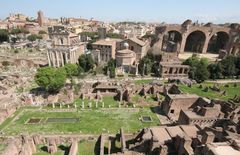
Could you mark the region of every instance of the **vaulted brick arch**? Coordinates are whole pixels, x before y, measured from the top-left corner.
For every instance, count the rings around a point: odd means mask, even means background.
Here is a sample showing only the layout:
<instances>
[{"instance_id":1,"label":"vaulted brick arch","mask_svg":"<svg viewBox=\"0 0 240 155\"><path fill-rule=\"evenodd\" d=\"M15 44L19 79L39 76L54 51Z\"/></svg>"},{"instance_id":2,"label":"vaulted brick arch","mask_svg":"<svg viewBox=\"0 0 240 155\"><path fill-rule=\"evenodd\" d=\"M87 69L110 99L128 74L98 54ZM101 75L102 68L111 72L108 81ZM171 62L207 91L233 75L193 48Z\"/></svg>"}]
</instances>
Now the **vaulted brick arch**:
<instances>
[{"instance_id":1,"label":"vaulted brick arch","mask_svg":"<svg viewBox=\"0 0 240 155\"><path fill-rule=\"evenodd\" d=\"M207 51L209 53L213 53L218 54L218 53L220 49L224 49L224 51L227 47L227 45L230 39L230 37L229 33L228 33L225 31L219 31L211 35L210 39L209 39Z\"/></svg>"},{"instance_id":2,"label":"vaulted brick arch","mask_svg":"<svg viewBox=\"0 0 240 155\"><path fill-rule=\"evenodd\" d=\"M180 50L181 40L182 42L182 36L181 32L180 32L176 30L169 30L168 32L167 30L163 37L162 46L162 51L171 52L176 52Z\"/></svg>"},{"instance_id":3,"label":"vaulted brick arch","mask_svg":"<svg viewBox=\"0 0 240 155\"><path fill-rule=\"evenodd\" d=\"M186 43L185 41L184 51L187 52L202 53L203 51L204 45L206 41L207 37L205 32L200 30L194 30L196 31L191 31L186 37Z\"/></svg>"}]
</instances>

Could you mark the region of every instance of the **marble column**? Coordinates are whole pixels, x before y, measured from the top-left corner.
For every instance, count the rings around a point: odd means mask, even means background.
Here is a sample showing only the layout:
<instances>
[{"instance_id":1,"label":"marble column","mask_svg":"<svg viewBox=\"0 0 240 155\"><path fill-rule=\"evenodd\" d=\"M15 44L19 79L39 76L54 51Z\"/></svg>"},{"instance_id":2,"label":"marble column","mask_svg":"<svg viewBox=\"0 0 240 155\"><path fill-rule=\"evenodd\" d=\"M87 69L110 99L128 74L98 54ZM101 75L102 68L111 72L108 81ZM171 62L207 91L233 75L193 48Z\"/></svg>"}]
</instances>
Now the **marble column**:
<instances>
[{"instance_id":1,"label":"marble column","mask_svg":"<svg viewBox=\"0 0 240 155\"><path fill-rule=\"evenodd\" d=\"M55 51L56 58L57 62L57 67L60 67L59 58L59 51Z\"/></svg>"},{"instance_id":2,"label":"marble column","mask_svg":"<svg viewBox=\"0 0 240 155\"><path fill-rule=\"evenodd\" d=\"M64 52L65 56L65 62L68 63L68 53L66 52Z\"/></svg>"},{"instance_id":3,"label":"marble column","mask_svg":"<svg viewBox=\"0 0 240 155\"><path fill-rule=\"evenodd\" d=\"M56 67L56 62L54 52L51 52L52 61L53 65L53 67Z\"/></svg>"},{"instance_id":4,"label":"marble column","mask_svg":"<svg viewBox=\"0 0 240 155\"><path fill-rule=\"evenodd\" d=\"M73 63L73 51L70 51L70 63Z\"/></svg>"},{"instance_id":5,"label":"marble column","mask_svg":"<svg viewBox=\"0 0 240 155\"><path fill-rule=\"evenodd\" d=\"M48 64L50 66L51 66L51 62L50 58L49 51L47 51Z\"/></svg>"},{"instance_id":6,"label":"marble column","mask_svg":"<svg viewBox=\"0 0 240 155\"><path fill-rule=\"evenodd\" d=\"M73 51L74 55L74 63L77 63L76 52L77 51Z\"/></svg>"},{"instance_id":7,"label":"marble column","mask_svg":"<svg viewBox=\"0 0 240 155\"><path fill-rule=\"evenodd\" d=\"M64 53L60 52L61 62L62 65L60 66L64 66L64 63L63 54Z\"/></svg>"}]
</instances>

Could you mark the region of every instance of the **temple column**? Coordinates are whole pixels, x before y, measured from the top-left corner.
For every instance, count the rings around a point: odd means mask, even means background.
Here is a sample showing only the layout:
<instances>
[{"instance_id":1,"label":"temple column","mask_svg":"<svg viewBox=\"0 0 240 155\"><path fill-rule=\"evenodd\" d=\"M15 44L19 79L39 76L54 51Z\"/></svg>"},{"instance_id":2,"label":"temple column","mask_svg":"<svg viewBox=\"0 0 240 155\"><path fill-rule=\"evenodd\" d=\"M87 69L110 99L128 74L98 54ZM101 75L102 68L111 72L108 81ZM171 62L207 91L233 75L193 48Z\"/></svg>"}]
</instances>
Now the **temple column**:
<instances>
[{"instance_id":1,"label":"temple column","mask_svg":"<svg viewBox=\"0 0 240 155\"><path fill-rule=\"evenodd\" d=\"M47 51L48 64L50 66L51 66L51 62L50 58L49 51Z\"/></svg>"},{"instance_id":2,"label":"temple column","mask_svg":"<svg viewBox=\"0 0 240 155\"><path fill-rule=\"evenodd\" d=\"M60 52L56 51L55 52L57 63L57 67L60 67L59 58L59 53Z\"/></svg>"},{"instance_id":3,"label":"temple column","mask_svg":"<svg viewBox=\"0 0 240 155\"><path fill-rule=\"evenodd\" d=\"M77 63L76 52L77 51L72 52L74 53L74 63Z\"/></svg>"},{"instance_id":4,"label":"temple column","mask_svg":"<svg viewBox=\"0 0 240 155\"><path fill-rule=\"evenodd\" d=\"M60 54L62 66L64 66L64 64L63 53L61 51Z\"/></svg>"},{"instance_id":5,"label":"temple column","mask_svg":"<svg viewBox=\"0 0 240 155\"><path fill-rule=\"evenodd\" d=\"M54 66L53 59L52 52L52 50L49 54L51 61L52 66Z\"/></svg>"},{"instance_id":6,"label":"temple column","mask_svg":"<svg viewBox=\"0 0 240 155\"><path fill-rule=\"evenodd\" d=\"M70 51L70 55L71 63L73 63L73 51Z\"/></svg>"},{"instance_id":7,"label":"temple column","mask_svg":"<svg viewBox=\"0 0 240 155\"><path fill-rule=\"evenodd\" d=\"M53 67L56 67L56 61L55 57L54 52L51 52L52 61L53 65Z\"/></svg>"}]
</instances>

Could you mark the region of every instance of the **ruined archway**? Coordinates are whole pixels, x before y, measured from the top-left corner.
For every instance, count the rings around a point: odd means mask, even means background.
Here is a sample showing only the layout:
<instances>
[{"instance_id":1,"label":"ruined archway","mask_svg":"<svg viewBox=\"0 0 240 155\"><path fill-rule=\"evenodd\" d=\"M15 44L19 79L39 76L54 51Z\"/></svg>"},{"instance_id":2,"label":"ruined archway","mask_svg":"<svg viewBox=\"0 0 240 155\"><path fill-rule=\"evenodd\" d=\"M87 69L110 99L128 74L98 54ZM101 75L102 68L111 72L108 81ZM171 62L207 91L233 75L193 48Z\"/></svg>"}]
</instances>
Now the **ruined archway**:
<instances>
[{"instance_id":1,"label":"ruined archway","mask_svg":"<svg viewBox=\"0 0 240 155\"><path fill-rule=\"evenodd\" d=\"M207 52L216 54L218 53L220 49L226 49L227 42L229 41L229 37L228 33L224 32L218 32L214 34L209 41L208 46Z\"/></svg>"},{"instance_id":2,"label":"ruined archway","mask_svg":"<svg viewBox=\"0 0 240 155\"><path fill-rule=\"evenodd\" d=\"M176 52L180 50L179 47L180 49L181 40L182 42L182 37L181 33L175 30L170 30L172 31L169 31L164 35L163 40L162 46L162 50L166 52Z\"/></svg>"},{"instance_id":3,"label":"ruined archway","mask_svg":"<svg viewBox=\"0 0 240 155\"><path fill-rule=\"evenodd\" d=\"M187 52L202 53L204 44L206 40L206 38L205 34L201 31L195 31L191 33L190 33L187 38L186 41L185 47L184 51Z\"/></svg>"}]
</instances>

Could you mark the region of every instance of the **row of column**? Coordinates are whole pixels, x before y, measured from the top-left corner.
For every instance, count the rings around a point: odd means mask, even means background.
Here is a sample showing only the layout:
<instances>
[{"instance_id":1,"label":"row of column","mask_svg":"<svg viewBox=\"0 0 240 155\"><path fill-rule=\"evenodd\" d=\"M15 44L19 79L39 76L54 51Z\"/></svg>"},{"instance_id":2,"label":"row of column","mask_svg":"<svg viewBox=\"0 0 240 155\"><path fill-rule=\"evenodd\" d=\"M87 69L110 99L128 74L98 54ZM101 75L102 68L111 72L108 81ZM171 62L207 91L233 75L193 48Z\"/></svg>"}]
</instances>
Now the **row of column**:
<instances>
[{"instance_id":1,"label":"row of column","mask_svg":"<svg viewBox=\"0 0 240 155\"><path fill-rule=\"evenodd\" d=\"M188 68L177 68L172 67L168 68L168 69L166 74L186 74L188 73ZM171 73L170 73L170 69L171 71ZM173 69L171 69L171 68L172 68ZM180 71L181 71L181 72L180 73Z\"/></svg>"},{"instance_id":2,"label":"row of column","mask_svg":"<svg viewBox=\"0 0 240 155\"><path fill-rule=\"evenodd\" d=\"M69 63L75 63L77 62L76 51L58 51L52 50L54 51L49 51L47 52L48 62L49 66L58 67L64 66L64 64Z\"/></svg>"}]
</instances>

